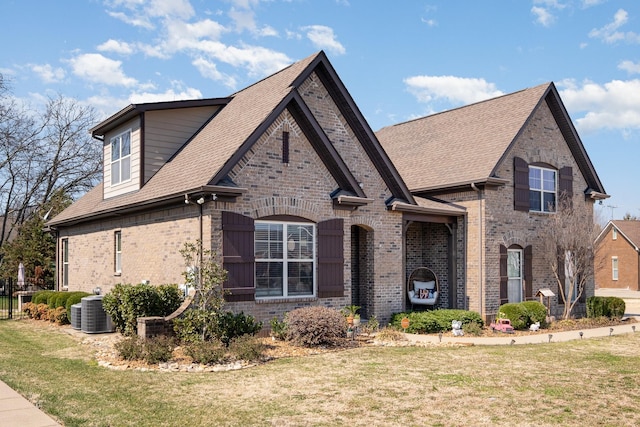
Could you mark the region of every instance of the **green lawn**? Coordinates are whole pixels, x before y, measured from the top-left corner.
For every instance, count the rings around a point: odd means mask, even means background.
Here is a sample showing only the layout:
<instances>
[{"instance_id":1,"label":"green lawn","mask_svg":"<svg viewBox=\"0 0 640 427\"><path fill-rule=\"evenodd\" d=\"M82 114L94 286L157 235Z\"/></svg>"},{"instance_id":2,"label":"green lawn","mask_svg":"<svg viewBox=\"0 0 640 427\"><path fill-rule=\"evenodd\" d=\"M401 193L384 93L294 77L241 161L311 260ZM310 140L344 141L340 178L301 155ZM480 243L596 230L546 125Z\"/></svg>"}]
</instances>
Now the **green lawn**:
<instances>
[{"instance_id":1,"label":"green lawn","mask_svg":"<svg viewBox=\"0 0 640 427\"><path fill-rule=\"evenodd\" d=\"M117 371L97 366L88 353L88 347L56 328L25 321L0 321L0 378L67 426L430 426L508 426L640 426L640 333L560 343L491 347L438 346L424 347L367 347L305 357L282 359L244 370L214 373L173 373L154 371Z\"/></svg>"}]
</instances>

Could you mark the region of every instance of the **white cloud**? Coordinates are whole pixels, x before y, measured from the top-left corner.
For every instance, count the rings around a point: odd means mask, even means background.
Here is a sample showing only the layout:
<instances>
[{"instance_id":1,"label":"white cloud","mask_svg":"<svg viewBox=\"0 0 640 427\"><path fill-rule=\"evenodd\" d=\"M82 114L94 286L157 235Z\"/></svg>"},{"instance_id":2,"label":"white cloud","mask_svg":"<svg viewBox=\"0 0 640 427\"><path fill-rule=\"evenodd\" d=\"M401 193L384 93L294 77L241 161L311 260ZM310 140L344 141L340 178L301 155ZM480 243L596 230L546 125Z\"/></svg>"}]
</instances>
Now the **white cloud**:
<instances>
[{"instance_id":1,"label":"white cloud","mask_svg":"<svg viewBox=\"0 0 640 427\"><path fill-rule=\"evenodd\" d=\"M65 71L61 68L54 68L49 64L39 65L35 64L30 66L31 70L37 74L45 83L55 83L60 81L64 79L65 75Z\"/></svg>"},{"instance_id":2,"label":"white cloud","mask_svg":"<svg viewBox=\"0 0 640 427\"><path fill-rule=\"evenodd\" d=\"M88 81L95 83L99 83L111 86L118 86L131 87L139 84L135 79L126 76L121 68L122 62L107 58L100 54L81 54L70 60L69 61L75 75Z\"/></svg>"},{"instance_id":3,"label":"white cloud","mask_svg":"<svg viewBox=\"0 0 640 427\"><path fill-rule=\"evenodd\" d=\"M172 101L185 100L198 99L202 98L202 94L198 89L188 88L179 92L169 89L162 93L154 93L146 92L138 93L134 92L129 97L130 103L142 103L159 102Z\"/></svg>"},{"instance_id":4,"label":"white cloud","mask_svg":"<svg viewBox=\"0 0 640 427\"><path fill-rule=\"evenodd\" d=\"M264 47L241 44L240 47L225 45L219 42L201 42L198 47L203 52L220 61L235 67L243 67L248 70L250 76L257 77L262 77L273 73L289 65L293 62L287 55Z\"/></svg>"},{"instance_id":5,"label":"white cloud","mask_svg":"<svg viewBox=\"0 0 640 427\"><path fill-rule=\"evenodd\" d=\"M421 21L426 24L430 27L438 26L437 25L437 21L433 19L429 19L421 18Z\"/></svg>"},{"instance_id":6,"label":"white cloud","mask_svg":"<svg viewBox=\"0 0 640 427\"><path fill-rule=\"evenodd\" d=\"M147 17L133 17L125 13L121 12L107 12L109 16L110 16L132 26L144 28L149 30L154 29L154 25L151 22Z\"/></svg>"},{"instance_id":7,"label":"white cloud","mask_svg":"<svg viewBox=\"0 0 640 427\"><path fill-rule=\"evenodd\" d=\"M613 21L598 29L592 29L589 33L589 37L600 39L606 43L612 44L621 41L625 41L629 43L640 43L640 37L637 33L620 31L618 30L628 22L628 13L623 9L619 9L614 16Z\"/></svg>"},{"instance_id":8,"label":"white cloud","mask_svg":"<svg viewBox=\"0 0 640 427\"><path fill-rule=\"evenodd\" d=\"M544 26L547 27L551 26L555 21L555 16L550 13L548 9L540 7L535 6L530 10L536 17L535 21Z\"/></svg>"},{"instance_id":9,"label":"white cloud","mask_svg":"<svg viewBox=\"0 0 640 427\"><path fill-rule=\"evenodd\" d=\"M135 52L135 48L131 45L129 43L116 40L110 38L108 41L101 44L97 46L97 50L103 52L111 52L120 54L125 55L130 55Z\"/></svg>"},{"instance_id":10,"label":"white cloud","mask_svg":"<svg viewBox=\"0 0 640 427\"><path fill-rule=\"evenodd\" d=\"M575 118L576 125L581 132L590 132L603 129L614 129L626 132L630 129L640 129L640 79L635 79L626 81L614 80L602 85L589 81L585 81L579 84L572 80L564 80L557 85L564 88L560 93L564 103ZM583 117L578 117L578 112L584 113Z\"/></svg>"},{"instance_id":11,"label":"white cloud","mask_svg":"<svg viewBox=\"0 0 640 427\"><path fill-rule=\"evenodd\" d=\"M584 8L586 8L598 5L603 3L607 0L582 0L583 9Z\"/></svg>"},{"instance_id":12,"label":"white cloud","mask_svg":"<svg viewBox=\"0 0 640 427\"><path fill-rule=\"evenodd\" d=\"M192 63L198 70L203 77L208 78L215 81L220 81L226 86L232 88L236 88L236 82L234 78L219 71L217 68L216 64L203 58L196 58Z\"/></svg>"},{"instance_id":13,"label":"white cloud","mask_svg":"<svg viewBox=\"0 0 640 427\"><path fill-rule=\"evenodd\" d=\"M480 101L502 95L504 93L497 89L493 83L486 82L484 79L470 78L466 78L451 76L413 76L405 79L404 82L407 86L409 92L413 94L420 102L429 103L436 100L445 100L455 105L468 104Z\"/></svg>"},{"instance_id":14,"label":"white cloud","mask_svg":"<svg viewBox=\"0 0 640 427\"><path fill-rule=\"evenodd\" d=\"M640 73L640 61L639 63L635 63L631 61L627 60L621 62L618 66L619 69L627 71L630 74L636 74Z\"/></svg>"},{"instance_id":15,"label":"white cloud","mask_svg":"<svg viewBox=\"0 0 640 427\"><path fill-rule=\"evenodd\" d=\"M306 32L307 37L309 38L314 46L319 49L326 50L335 55L345 54L347 49L337 40L332 28L321 25L312 25L310 26L302 27L301 30Z\"/></svg>"}]
</instances>

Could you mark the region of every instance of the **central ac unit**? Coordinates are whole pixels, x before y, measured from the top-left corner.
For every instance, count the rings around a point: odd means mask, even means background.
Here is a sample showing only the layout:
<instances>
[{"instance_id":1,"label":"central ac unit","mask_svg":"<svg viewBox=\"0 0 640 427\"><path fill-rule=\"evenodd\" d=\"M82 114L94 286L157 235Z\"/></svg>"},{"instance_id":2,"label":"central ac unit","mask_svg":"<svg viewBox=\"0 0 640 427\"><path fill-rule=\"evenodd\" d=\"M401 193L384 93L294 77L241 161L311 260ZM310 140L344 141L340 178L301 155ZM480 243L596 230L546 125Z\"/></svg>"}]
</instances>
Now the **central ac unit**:
<instances>
[{"instance_id":1,"label":"central ac unit","mask_svg":"<svg viewBox=\"0 0 640 427\"><path fill-rule=\"evenodd\" d=\"M102 303L103 295L95 295L91 296L88 296L81 299L81 331L87 333L103 333L114 332L115 328L110 316L104 311Z\"/></svg>"},{"instance_id":2,"label":"central ac unit","mask_svg":"<svg viewBox=\"0 0 640 427\"><path fill-rule=\"evenodd\" d=\"M71 305L71 318L70 320L72 328L76 330L80 330L81 328L81 309L82 303L79 303Z\"/></svg>"}]
</instances>

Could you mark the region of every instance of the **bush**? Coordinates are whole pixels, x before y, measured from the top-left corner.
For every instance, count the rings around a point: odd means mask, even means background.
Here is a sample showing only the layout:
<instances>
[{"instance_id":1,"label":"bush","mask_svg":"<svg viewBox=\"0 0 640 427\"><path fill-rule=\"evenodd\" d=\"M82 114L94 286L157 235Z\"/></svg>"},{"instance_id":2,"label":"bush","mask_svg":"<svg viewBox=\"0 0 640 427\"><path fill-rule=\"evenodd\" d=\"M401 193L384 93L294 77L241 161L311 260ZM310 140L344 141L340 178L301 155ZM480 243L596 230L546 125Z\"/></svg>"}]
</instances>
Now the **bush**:
<instances>
[{"instance_id":1,"label":"bush","mask_svg":"<svg viewBox=\"0 0 640 427\"><path fill-rule=\"evenodd\" d=\"M256 322L254 317L250 315L246 315L242 312L235 314L231 312L226 312L217 317L217 326L214 333L215 337L221 340L227 347L233 339L246 335L254 335L262 329L262 322Z\"/></svg>"},{"instance_id":2,"label":"bush","mask_svg":"<svg viewBox=\"0 0 640 427\"><path fill-rule=\"evenodd\" d=\"M55 291L47 290L45 290L41 291L36 291L32 297L32 302L37 305L43 303L47 304L47 300L50 294L54 293Z\"/></svg>"},{"instance_id":3,"label":"bush","mask_svg":"<svg viewBox=\"0 0 640 427\"><path fill-rule=\"evenodd\" d=\"M590 318L606 317L610 319L619 319L623 317L626 307L624 300L618 297L604 297L592 296L587 299L587 317Z\"/></svg>"},{"instance_id":4,"label":"bush","mask_svg":"<svg viewBox=\"0 0 640 427\"><path fill-rule=\"evenodd\" d=\"M48 314L49 308L47 304L45 303L40 303L36 305L34 313L32 317L33 319L40 320L48 320Z\"/></svg>"},{"instance_id":5,"label":"bush","mask_svg":"<svg viewBox=\"0 0 640 427\"><path fill-rule=\"evenodd\" d=\"M520 303L526 312L527 318L527 323L525 327L529 328L528 327L532 324L539 322L541 327L546 327L547 309L545 305L537 301L527 301Z\"/></svg>"},{"instance_id":6,"label":"bush","mask_svg":"<svg viewBox=\"0 0 640 427\"><path fill-rule=\"evenodd\" d=\"M52 291L47 297L46 304L47 304L49 308L54 309L55 307L55 303L57 298L60 294L61 292L56 291Z\"/></svg>"},{"instance_id":7,"label":"bush","mask_svg":"<svg viewBox=\"0 0 640 427\"><path fill-rule=\"evenodd\" d=\"M222 341L225 346L229 345L230 341L237 337L245 335L254 335L262 329L262 322L256 322L254 317L250 315L246 315L242 312L237 314L230 312L219 313L197 309L189 309L184 312L182 316L174 320L174 330L179 340L183 342L191 342L217 340Z\"/></svg>"},{"instance_id":8,"label":"bush","mask_svg":"<svg viewBox=\"0 0 640 427\"><path fill-rule=\"evenodd\" d=\"M54 308L62 307L65 308L66 306L66 302L67 300L71 294L71 293L66 291L64 292L60 292L56 293L56 296L53 309Z\"/></svg>"},{"instance_id":9,"label":"bush","mask_svg":"<svg viewBox=\"0 0 640 427\"><path fill-rule=\"evenodd\" d=\"M337 310L321 306L299 308L287 313L285 317L285 321L287 329L287 339L298 345L310 347L322 345L327 345L331 346L339 344L346 336L347 323L345 317Z\"/></svg>"},{"instance_id":10,"label":"bush","mask_svg":"<svg viewBox=\"0 0 640 427\"><path fill-rule=\"evenodd\" d=\"M122 359L127 360L141 360L143 356L143 348L142 341L139 337L135 336L131 336L117 342L114 346L118 354Z\"/></svg>"},{"instance_id":11,"label":"bush","mask_svg":"<svg viewBox=\"0 0 640 427\"><path fill-rule=\"evenodd\" d=\"M36 305L36 304L32 302L28 302L23 305L22 311L30 318L33 318L37 310Z\"/></svg>"},{"instance_id":12,"label":"bush","mask_svg":"<svg viewBox=\"0 0 640 427\"><path fill-rule=\"evenodd\" d=\"M502 305L499 309L500 317L509 319L513 328L517 330L525 330L528 326L528 314L524 306L520 303L507 303Z\"/></svg>"},{"instance_id":13,"label":"bush","mask_svg":"<svg viewBox=\"0 0 640 427\"><path fill-rule=\"evenodd\" d=\"M92 294L86 292L80 291L73 291L75 292L70 292L66 300L65 305L66 310L67 314L67 318L71 321L71 306L75 304L80 303L82 298L92 295Z\"/></svg>"},{"instance_id":14,"label":"bush","mask_svg":"<svg viewBox=\"0 0 640 427\"><path fill-rule=\"evenodd\" d=\"M271 331L270 333L272 337L274 337L279 340L285 340L287 332L286 328L286 324L284 321L280 321L276 316L270 320Z\"/></svg>"},{"instance_id":15,"label":"bush","mask_svg":"<svg viewBox=\"0 0 640 427\"><path fill-rule=\"evenodd\" d=\"M250 335L244 335L232 339L229 344L229 352L234 355L237 360L242 360L251 361L258 360L263 356L266 346L262 341Z\"/></svg>"},{"instance_id":16,"label":"bush","mask_svg":"<svg viewBox=\"0 0 640 427\"><path fill-rule=\"evenodd\" d=\"M217 340L208 341L190 342L184 346L184 353L192 359L194 363L211 364L215 364L220 362L224 359L226 348L222 342Z\"/></svg>"},{"instance_id":17,"label":"bush","mask_svg":"<svg viewBox=\"0 0 640 427\"><path fill-rule=\"evenodd\" d=\"M409 326L406 330L407 333L411 333L426 334L444 332L448 331L452 329L452 321L456 320L462 322L463 327L471 323L476 323L481 329L484 323L478 312L454 309L439 309L437 310L418 312L410 312L394 313L389 324L397 329L401 329L401 320L406 316L409 320Z\"/></svg>"},{"instance_id":18,"label":"bush","mask_svg":"<svg viewBox=\"0 0 640 427\"><path fill-rule=\"evenodd\" d=\"M136 285L124 284L117 284L112 291L106 294L103 299L103 306L106 313L110 315L117 330L125 335L134 335L137 331L137 317L164 316L172 313L180 306L182 299L180 291L176 285L164 285L156 286L141 284Z\"/></svg>"},{"instance_id":19,"label":"bush","mask_svg":"<svg viewBox=\"0 0 640 427\"><path fill-rule=\"evenodd\" d=\"M163 336L154 337L145 340L135 336L130 336L118 342L114 346L120 357L126 360L143 360L150 364L155 364L161 362L165 362L171 359L175 344L174 338Z\"/></svg>"}]
</instances>

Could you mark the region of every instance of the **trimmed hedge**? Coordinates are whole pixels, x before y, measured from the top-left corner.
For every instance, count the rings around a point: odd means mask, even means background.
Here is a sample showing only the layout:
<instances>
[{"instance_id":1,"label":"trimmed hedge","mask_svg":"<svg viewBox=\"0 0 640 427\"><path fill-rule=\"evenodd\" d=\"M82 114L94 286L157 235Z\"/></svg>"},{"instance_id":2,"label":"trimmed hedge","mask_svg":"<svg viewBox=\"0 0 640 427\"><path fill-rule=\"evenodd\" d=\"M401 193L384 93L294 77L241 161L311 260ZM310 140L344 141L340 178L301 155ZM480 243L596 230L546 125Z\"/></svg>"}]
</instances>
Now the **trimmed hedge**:
<instances>
[{"instance_id":1,"label":"trimmed hedge","mask_svg":"<svg viewBox=\"0 0 640 427\"><path fill-rule=\"evenodd\" d=\"M463 326L472 323L476 323L479 327L483 327L484 323L479 313L472 311L453 309L439 309L435 310L420 312L403 312L393 314L389 324L395 328L401 328L401 320L406 316L409 320L409 326L406 330L407 333L427 334L432 333L445 332L452 329L452 320L461 321Z\"/></svg>"},{"instance_id":2,"label":"trimmed hedge","mask_svg":"<svg viewBox=\"0 0 640 427\"><path fill-rule=\"evenodd\" d=\"M587 317L589 318L606 317L612 319L621 319L624 315L626 308L624 300L618 297L608 297L592 296L587 299Z\"/></svg>"},{"instance_id":3,"label":"trimmed hedge","mask_svg":"<svg viewBox=\"0 0 640 427\"><path fill-rule=\"evenodd\" d=\"M65 307L69 321L71 321L71 306L75 304L80 303L82 298L93 295L93 294L81 291L75 291L67 293L69 294L67 298L65 303Z\"/></svg>"},{"instance_id":4,"label":"trimmed hedge","mask_svg":"<svg viewBox=\"0 0 640 427\"><path fill-rule=\"evenodd\" d=\"M509 319L514 329L519 330L527 329L532 324L539 322L541 327L546 327L547 308L543 304L537 301L524 301L526 302L502 304L499 309L499 313L503 314L505 318Z\"/></svg>"},{"instance_id":5,"label":"trimmed hedge","mask_svg":"<svg viewBox=\"0 0 640 427\"><path fill-rule=\"evenodd\" d=\"M32 302L36 305L41 304L47 304L47 301L50 295L56 292L57 291L47 290L42 290L44 291L39 291L35 292L32 298Z\"/></svg>"}]
</instances>

